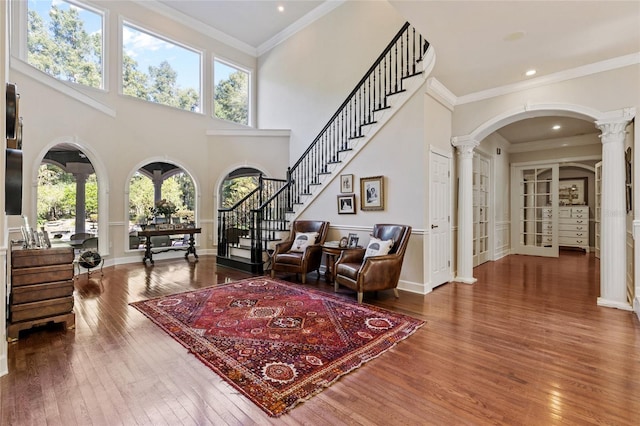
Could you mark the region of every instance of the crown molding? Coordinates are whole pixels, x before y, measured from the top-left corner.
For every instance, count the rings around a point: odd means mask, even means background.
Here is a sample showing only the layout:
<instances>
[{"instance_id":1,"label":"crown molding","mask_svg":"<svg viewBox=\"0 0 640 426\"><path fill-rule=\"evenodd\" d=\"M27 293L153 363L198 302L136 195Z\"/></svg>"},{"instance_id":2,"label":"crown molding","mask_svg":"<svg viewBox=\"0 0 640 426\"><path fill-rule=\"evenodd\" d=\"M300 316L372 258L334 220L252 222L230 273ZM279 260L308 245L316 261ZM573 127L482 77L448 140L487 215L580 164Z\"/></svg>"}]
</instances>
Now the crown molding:
<instances>
[{"instance_id":1,"label":"crown molding","mask_svg":"<svg viewBox=\"0 0 640 426\"><path fill-rule=\"evenodd\" d=\"M453 111L456 104L457 100L456 96L450 91L438 80L434 77L427 78L427 83L426 92L437 101L451 111Z\"/></svg>"},{"instance_id":2,"label":"crown molding","mask_svg":"<svg viewBox=\"0 0 640 426\"><path fill-rule=\"evenodd\" d=\"M278 45L294 35L298 32L332 11L343 4L347 0L328 0L302 17L292 24L262 44L257 49L257 56L260 56Z\"/></svg>"},{"instance_id":3,"label":"crown molding","mask_svg":"<svg viewBox=\"0 0 640 426\"><path fill-rule=\"evenodd\" d=\"M241 41L227 34L201 22L155 0L132 0L134 3L168 18L205 35L221 42L242 52L257 58L257 49L252 46Z\"/></svg>"},{"instance_id":4,"label":"crown molding","mask_svg":"<svg viewBox=\"0 0 640 426\"><path fill-rule=\"evenodd\" d=\"M464 95L457 98L455 105L459 105L474 102L542 86L582 77L633 65L640 64L640 52L631 54L594 63L562 71L521 82L498 87Z\"/></svg>"}]
</instances>

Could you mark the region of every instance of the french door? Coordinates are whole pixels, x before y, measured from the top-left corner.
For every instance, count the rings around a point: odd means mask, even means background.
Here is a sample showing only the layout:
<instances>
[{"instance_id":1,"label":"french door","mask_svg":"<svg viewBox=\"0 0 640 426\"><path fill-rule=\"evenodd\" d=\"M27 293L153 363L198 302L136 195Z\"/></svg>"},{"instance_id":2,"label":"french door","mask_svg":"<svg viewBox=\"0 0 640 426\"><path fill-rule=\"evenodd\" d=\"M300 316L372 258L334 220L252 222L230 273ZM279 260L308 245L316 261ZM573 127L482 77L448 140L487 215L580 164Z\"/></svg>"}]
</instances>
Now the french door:
<instances>
[{"instance_id":1,"label":"french door","mask_svg":"<svg viewBox=\"0 0 640 426\"><path fill-rule=\"evenodd\" d=\"M490 160L475 151L473 161L473 267L477 266L490 260L490 253L489 249L490 241L490 225L489 220L490 216L489 212L490 168Z\"/></svg>"},{"instance_id":2,"label":"french door","mask_svg":"<svg viewBox=\"0 0 640 426\"><path fill-rule=\"evenodd\" d=\"M512 166L511 202L512 210L511 216L512 220L511 244L515 254L522 254L555 257L559 257L558 244L558 184L559 168L558 163L530 166Z\"/></svg>"}]
</instances>

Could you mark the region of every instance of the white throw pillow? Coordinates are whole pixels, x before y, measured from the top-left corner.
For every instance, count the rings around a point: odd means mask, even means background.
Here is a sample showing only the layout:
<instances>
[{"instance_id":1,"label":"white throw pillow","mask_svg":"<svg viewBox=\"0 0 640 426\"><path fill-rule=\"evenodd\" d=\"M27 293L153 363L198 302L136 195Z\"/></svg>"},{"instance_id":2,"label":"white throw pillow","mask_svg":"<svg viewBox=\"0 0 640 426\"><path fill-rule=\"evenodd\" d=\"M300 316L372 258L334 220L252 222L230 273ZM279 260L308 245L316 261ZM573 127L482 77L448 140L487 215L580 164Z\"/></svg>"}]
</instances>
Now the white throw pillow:
<instances>
[{"instance_id":1,"label":"white throw pillow","mask_svg":"<svg viewBox=\"0 0 640 426\"><path fill-rule=\"evenodd\" d=\"M384 240L384 241L374 237L372 237L369 242L365 254L364 258L375 256L380 256L388 254L393 246L393 240Z\"/></svg>"},{"instance_id":2,"label":"white throw pillow","mask_svg":"<svg viewBox=\"0 0 640 426\"><path fill-rule=\"evenodd\" d=\"M290 250L290 251L295 252L304 252L307 246L310 245L315 244L316 239L319 233L316 232L304 233L296 232L294 241Z\"/></svg>"}]
</instances>

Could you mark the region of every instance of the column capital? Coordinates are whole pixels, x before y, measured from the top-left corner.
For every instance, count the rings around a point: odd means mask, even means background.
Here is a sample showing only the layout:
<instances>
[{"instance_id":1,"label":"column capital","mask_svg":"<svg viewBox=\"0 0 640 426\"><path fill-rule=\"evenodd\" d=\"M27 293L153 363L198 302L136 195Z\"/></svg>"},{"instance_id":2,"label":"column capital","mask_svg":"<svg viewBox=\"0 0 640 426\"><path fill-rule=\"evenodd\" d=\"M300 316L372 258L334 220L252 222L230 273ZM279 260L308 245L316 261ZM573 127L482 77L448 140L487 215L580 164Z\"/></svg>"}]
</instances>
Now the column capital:
<instances>
[{"instance_id":1,"label":"column capital","mask_svg":"<svg viewBox=\"0 0 640 426\"><path fill-rule=\"evenodd\" d=\"M626 108L624 109L610 112L600 119L595 122L596 127L603 133L600 136L603 144L616 141L623 141L626 134L625 128L633 119L635 115L635 108Z\"/></svg>"},{"instance_id":2,"label":"column capital","mask_svg":"<svg viewBox=\"0 0 640 426\"><path fill-rule=\"evenodd\" d=\"M459 137L451 137L451 145L455 147L459 155L463 158L472 158L473 154L473 150L479 145L479 141L474 139L469 136L463 136Z\"/></svg>"}]
</instances>

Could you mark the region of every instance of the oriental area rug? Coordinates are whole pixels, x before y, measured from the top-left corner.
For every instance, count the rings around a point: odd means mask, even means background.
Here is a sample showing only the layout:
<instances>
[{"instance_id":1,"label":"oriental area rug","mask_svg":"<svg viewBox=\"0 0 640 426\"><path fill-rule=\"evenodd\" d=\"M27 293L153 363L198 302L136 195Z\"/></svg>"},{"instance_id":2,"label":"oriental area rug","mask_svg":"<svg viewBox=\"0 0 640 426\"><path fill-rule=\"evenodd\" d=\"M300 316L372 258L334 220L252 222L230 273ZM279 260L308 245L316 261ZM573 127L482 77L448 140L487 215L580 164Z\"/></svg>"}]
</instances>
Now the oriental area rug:
<instances>
[{"instance_id":1,"label":"oriental area rug","mask_svg":"<svg viewBox=\"0 0 640 426\"><path fill-rule=\"evenodd\" d=\"M361 304L302 286L264 277L259 277L134 303L130 303L185 347L206 365L271 416L278 416L323 390L341 377L393 347L398 342L408 337L423 325L423 321L375 307Z\"/></svg>"}]
</instances>

